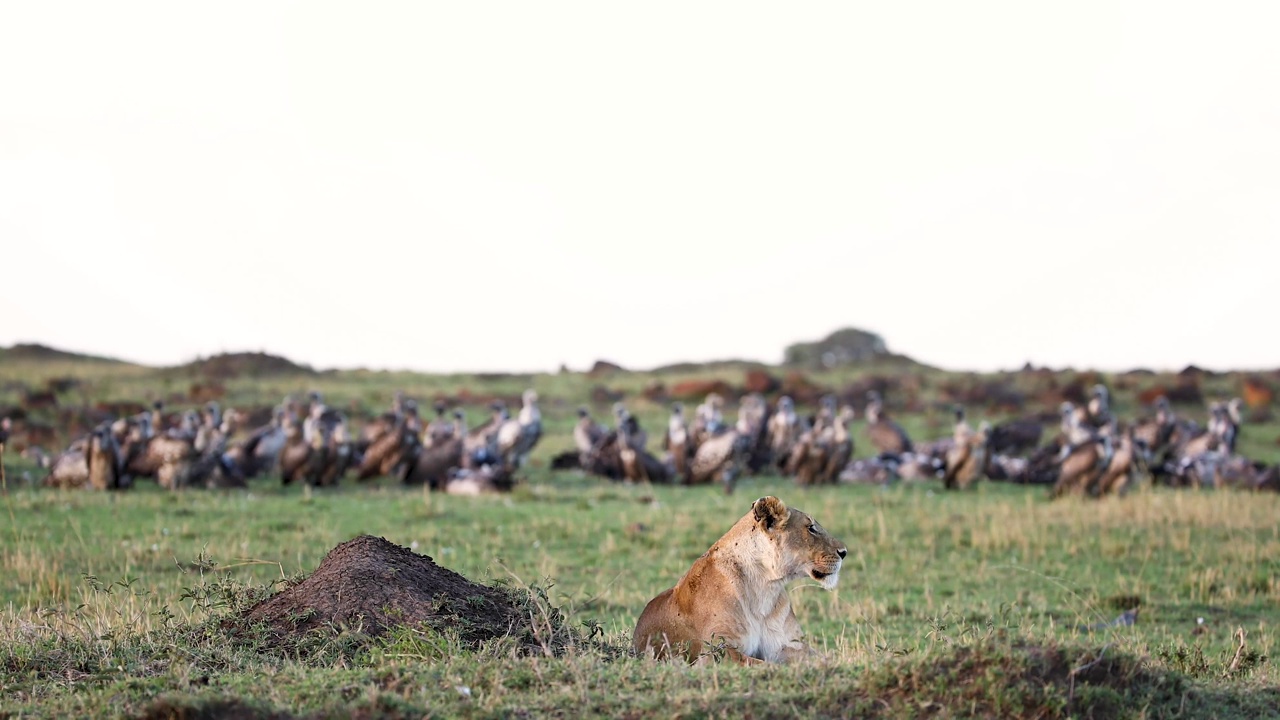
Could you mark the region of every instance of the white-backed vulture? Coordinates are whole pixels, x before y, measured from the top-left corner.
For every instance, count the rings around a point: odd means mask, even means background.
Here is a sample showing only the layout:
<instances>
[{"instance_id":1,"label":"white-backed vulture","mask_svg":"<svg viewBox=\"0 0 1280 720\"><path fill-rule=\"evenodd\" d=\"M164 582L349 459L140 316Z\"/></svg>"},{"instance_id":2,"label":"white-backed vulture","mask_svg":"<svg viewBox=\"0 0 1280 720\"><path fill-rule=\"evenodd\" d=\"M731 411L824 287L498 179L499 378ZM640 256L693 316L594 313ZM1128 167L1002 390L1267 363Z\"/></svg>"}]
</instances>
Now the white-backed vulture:
<instances>
[{"instance_id":1,"label":"white-backed vulture","mask_svg":"<svg viewBox=\"0 0 1280 720\"><path fill-rule=\"evenodd\" d=\"M734 430L726 430L717 435L709 437L700 444L690 464L690 471L684 483L692 485L719 482L723 484L727 493L732 492L736 479L741 472L744 463L749 440Z\"/></svg>"},{"instance_id":2,"label":"white-backed vulture","mask_svg":"<svg viewBox=\"0 0 1280 720\"><path fill-rule=\"evenodd\" d=\"M685 421L683 404L677 402L672 404L666 432L665 431L662 447L670 456L676 477L682 480L687 477L690 457L690 441L688 428Z\"/></svg>"},{"instance_id":3,"label":"white-backed vulture","mask_svg":"<svg viewBox=\"0 0 1280 720\"><path fill-rule=\"evenodd\" d=\"M270 422L253 430L250 435L229 450L228 455L230 461L238 468L241 475L246 478L251 478L274 469L286 441L284 426L285 410L277 407Z\"/></svg>"},{"instance_id":4,"label":"white-backed vulture","mask_svg":"<svg viewBox=\"0 0 1280 720\"><path fill-rule=\"evenodd\" d=\"M768 424L769 446L772 457L776 466L780 468L784 466L793 446L806 429L802 418L796 413L793 400L788 396L783 396L778 400L776 411L770 418Z\"/></svg>"},{"instance_id":5,"label":"white-backed vulture","mask_svg":"<svg viewBox=\"0 0 1280 720\"><path fill-rule=\"evenodd\" d=\"M50 487L66 488L66 489L83 487L89 483L89 468L84 447L80 449L68 449L54 458L47 474L41 484Z\"/></svg>"},{"instance_id":6,"label":"white-backed vulture","mask_svg":"<svg viewBox=\"0 0 1280 720\"><path fill-rule=\"evenodd\" d=\"M711 437L720 433L725 427L723 416L724 398L716 393L709 393L702 404L695 407L691 437L694 453L700 444Z\"/></svg>"},{"instance_id":7,"label":"white-backed vulture","mask_svg":"<svg viewBox=\"0 0 1280 720\"><path fill-rule=\"evenodd\" d=\"M963 410L958 410L956 424L953 435L953 444L947 455L943 478L945 489L966 489L975 481L980 478L986 463L986 434L989 429L988 423L983 422L977 432L972 431L965 420Z\"/></svg>"},{"instance_id":8,"label":"white-backed vulture","mask_svg":"<svg viewBox=\"0 0 1280 720\"><path fill-rule=\"evenodd\" d=\"M499 429L497 437L497 445L502 464L507 468L516 469L523 467L527 462L530 453L542 435L541 415L537 405L537 393L530 389L525 391L522 397L522 408L516 419L506 421Z\"/></svg>"},{"instance_id":9,"label":"white-backed vulture","mask_svg":"<svg viewBox=\"0 0 1280 720\"><path fill-rule=\"evenodd\" d=\"M940 457L935 457L929 454L920 452L911 452L903 453L897 457L897 462L893 466L894 473L903 481L915 481L937 479L943 475L945 470L945 450Z\"/></svg>"},{"instance_id":10,"label":"white-backed vulture","mask_svg":"<svg viewBox=\"0 0 1280 720\"><path fill-rule=\"evenodd\" d=\"M1093 441L1097 435L1087 423L1087 415L1084 409L1075 407L1071 402L1065 402L1060 406L1061 422L1061 430L1066 440L1064 451L1070 448Z\"/></svg>"},{"instance_id":11,"label":"white-backed vulture","mask_svg":"<svg viewBox=\"0 0 1280 720\"><path fill-rule=\"evenodd\" d=\"M849 406L844 406L837 417L828 446L826 462L816 481L829 485L838 482L839 474L848 463L852 457L854 449L854 442L849 427L854 419L855 413L853 408Z\"/></svg>"},{"instance_id":12,"label":"white-backed vulture","mask_svg":"<svg viewBox=\"0 0 1280 720\"><path fill-rule=\"evenodd\" d=\"M574 427L573 434L574 442L579 454L584 456L592 451L593 447L605 436L608 431L591 417L589 411L586 407L579 407L577 411L578 420Z\"/></svg>"}]
</instances>

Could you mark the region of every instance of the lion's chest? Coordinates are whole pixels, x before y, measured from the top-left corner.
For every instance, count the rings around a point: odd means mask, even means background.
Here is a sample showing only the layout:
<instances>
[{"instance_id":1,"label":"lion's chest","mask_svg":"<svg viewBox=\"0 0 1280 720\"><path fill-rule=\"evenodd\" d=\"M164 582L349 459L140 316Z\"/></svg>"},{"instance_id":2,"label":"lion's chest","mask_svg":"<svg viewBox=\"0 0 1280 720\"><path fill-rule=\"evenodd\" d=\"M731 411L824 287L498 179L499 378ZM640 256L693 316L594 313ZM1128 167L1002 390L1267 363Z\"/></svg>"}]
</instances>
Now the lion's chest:
<instances>
[{"instance_id":1,"label":"lion's chest","mask_svg":"<svg viewBox=\"0 0 1280 720\"><path fill-rule=\"evenodd\" d=\"M782 649L793 639L788 636L789 628L790 609L785 597L768 608L744 608L744 615L738 649L745 655L770 662L780 662Z\"/></svg>"}]
</instances>

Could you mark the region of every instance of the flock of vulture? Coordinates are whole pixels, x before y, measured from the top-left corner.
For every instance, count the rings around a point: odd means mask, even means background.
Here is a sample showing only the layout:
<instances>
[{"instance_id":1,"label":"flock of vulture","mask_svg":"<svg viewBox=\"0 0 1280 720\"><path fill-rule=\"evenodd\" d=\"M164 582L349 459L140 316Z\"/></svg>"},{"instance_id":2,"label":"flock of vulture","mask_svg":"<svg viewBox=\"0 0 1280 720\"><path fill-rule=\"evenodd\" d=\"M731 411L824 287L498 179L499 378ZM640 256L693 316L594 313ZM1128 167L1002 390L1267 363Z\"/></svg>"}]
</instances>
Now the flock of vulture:
<instances>
[{"instance_id":1,"label":"flock of vulture","mask_svg":"<svg viewBox=\"0 0 1280 720\"><path fill-rule=\"evenodd\" d=\"M662 442L663 459L647 451L647 435L623 405L614 405L615 429L609 431L581 408L574 432L576 451L554 457L553 468L575 467L610 479L639 482L721 483L728 492L743 473L775 472L794 478L798 485L940 480L946 489L965 489L981 478L1051 486L1052 497L1070 494L1097 496L1122 493L1144 478L1171 485L1280 489L1280 469L1252 462L1235 452L1241 419L1239 399L1212 405L1206 427L1176 415L1164 397L1157 402L1155 416L1124 424L1112 415L1107 388L1098 384L1086 406L1061 405L1059 433L1042 447L1043 426L1034 420L1017 420L993 426L984 421L975 429L967 422L963 408L956 408L952 437L916 444L889 415L879 394L871 391L865 410L865 435L876 452L869 457L854 460L854 439L850 427L856 411L848 405L838 408L834 395L823 397L815 414L802 417L789 397L781 397L772 412L759 394L742 399L735 423L730 427L723 419L724 399L714 393L695 409L690 423L681 404L674 404Z\"/></svg>"},{"instance_id":2,"label":"flock of vulture","mask_svg":"<svg viewBox=\"0 0 1280 720\"><path fill-rule=\"evenodd\" d=\"M1241 420L1239 399L1212 405L1206 426L1178 416L1162 397L1153 416L1123 424L1112 415L1107 388L1098 384L1086 405L1062 404L1057 435L1042 446L1043 425L1029 419L973 428L958 407L952 437L916 444L889 415L879 394L868 393L863 431L875 453L854 460L853 409L826 395L812 414L801 414L789 397L780 397L773 407L758 393L741 398L734 423L725 421L726 399L713 393L686 418L682 404L673 404L661 442L661 457L649 451L647 433L622 403L614 404L612 430L593 419L587 408L580 408L573 430L575 449L552 458L553 469L576 469L613 480L640 483L720 484L729 493L742 474L782 474L802 485L940 480L946 489L965 489L981 478L1050 486L1053 497L1070 494L1097 496L1122 493L1145 477L1169 485L1280 489L1280 470L1247 460L1235 451ZM469 428L464 413L437 402L433 419L424 422L415 402L397 394L389 410L365 423L355 435L346 417L313 392L304 405L289 397L275 409L273 420L232 442L244 418L211 402L201 410L169 417L158 402L151 411L101 424L58 456L38 458L49 471L42 484L56 487L129 488L138 478L152 478L162 487L242 487L254 476L277 472L284 483L332 486L351 473L359 480L388 476L455 495L509 491L543 433L536 391L527 390L514 417L503 402L492 403L486 422ZM0 446L9 426L0 421Z\"/></svg>"},{"instance_id":3,"label":"flock of vulture","mask_svg":"<svg viewBox=\"0 0 1280 720\"><path fill-rule=\"evenodd\" d=\"M332 486L352 472L359 481L385 475L458 495L509 490L514 482L513 472L524 464L541 435L541 420L535 391L524 392L522 406L513 418L504 403L494 403L489 421L469 429L463 412L436 405L436 417L427 423L419 415L416 403L397 394L390 410L366 423L357 437L343 414L325 405L320 393L312 393L306 406L289 397L275 410L272 421L249 432L241 441L231 442L243 418L234 410L222 411L217 403L210 403L201 411L189 411L174 421L158 402L151 411L101 424L57 456L39 462L50 470L41 484L56 487L89 487L105 490L128 489L138 478L152 478L164 488L205 487L244 487L247 480L264 473L278 473L285 485L296 482L312 486Z\"/></svg>"}]
</instances>

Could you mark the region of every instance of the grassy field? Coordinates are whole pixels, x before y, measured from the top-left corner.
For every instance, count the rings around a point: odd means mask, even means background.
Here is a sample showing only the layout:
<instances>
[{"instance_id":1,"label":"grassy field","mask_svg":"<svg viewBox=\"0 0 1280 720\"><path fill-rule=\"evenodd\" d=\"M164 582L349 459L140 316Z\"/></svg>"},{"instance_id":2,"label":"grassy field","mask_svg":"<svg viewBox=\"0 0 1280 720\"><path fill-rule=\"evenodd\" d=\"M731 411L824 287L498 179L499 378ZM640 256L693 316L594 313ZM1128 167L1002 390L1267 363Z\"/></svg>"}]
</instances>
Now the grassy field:
<instances>
[{"instance_id":1,"label":"grassy field","mask_svg":"<svg viewBox=\"0 0 1280 720\"><path fill-rule=\"evenodd\" d=\"M575 716L583 706L601 714L722 716L748 706L755 715L841 715L845 706L884 716L930 715L1159 717L1185 706L1219 717L1253 717L1280 700L1273 664L1280 585L1280 499L1273 495L1149 491L1099 503L1049 502L1032 489L987 484L974 493L948 494L924 487L799 489L772 477L749 480L732 497L707 489L604 486L592 479L538 473L513 497L456 498L384 486L305 493L261 481L249 492L168 494L152 488L121 495L18 490L5 499L12 523L4 540L0 593L3 603L0 696L9 715L135 714L153 709L158 694L180 707L234 697L255 707L292 713L508 716L516 711ZM557 658L518 658L501 647L448 650L448 639L401 635L370 646L338 639L299 658L228 645L205 620L232 612L273 582L313 569L331 547L360 533L386 536L476 580L540 588L576 627L600 626L604 637ZM792 592L802 624L830 660L819 668L754 671L723 667L693 670L651 665L623 656L635 618L649 598L669 585L762 494L775 494L815 515L851 548L840 588L832 593L801 585ZM1072 697L1068 668L1044 666L1054 651L1074 669L1103 655L1110 673ZM1107 624L1132 606L1140 610L1132 626ZM1228 670L1238 647L1237 628L1246 632L1244 660Z\"/></svg>"},{"instance_id":2,"label":"grassy field","mask_svg":"<svg viewBox=\"0 0 1280 720\"><path fill-rule=\"evenodd\" d=\"M270 402L284 393L320 387L335 405L381 407L397 386L424 397L465 387L479 393L514 394L530 383L542 392L548 428L525 482L510 496L471 498L431 495L384 481L308 492L261 478L247 491L166 493L147 483L129 493L63 492L32 487L17 479L31 468L12 455L0 537L0 718L100 716L189 717L849 717L1279 717L1280 675L1274 666L1280 607L1280 495L1147 489L1101 501L1049 501L1043 488L982 483L973 491L949 494L936 485L802 489L776 477L747 478L730 497L715 488L625 486L545 468L551 454L568 447L571 412L597 381L575 374L500 378L448 377L370 372L227 382L227 404ZM760 496L770 493L810 513L850 546L839 590L831 593L799 583L791 592L801 624L827 658L814 666L749 669L718 665L698 669L642 661L628 656L631 629L646 601L667 587ZM502 640L473 648L451 634L408 629L374 641L339 633L280 648L228 635L221 621L315 567L331 547L361 533L384 536L477 581L508 584L538 608L559 607L579 639L550 656L524 656ZM164 382L153 372L109 365L25 368L0 363L0 381L82 374L85 402L143 397ZM654 435L663 405L633 399L653 376L623 374L603 382L627 392ZM1274 463L1276 425L1251 425L1241 439L1246 452ZM944 435L946 421L924 412L900 418L917 438ZM858 379L833 373L813 375L830 386ZM1113 622L1137 607L1133 624Z\"/></svg>"}]
</instances>

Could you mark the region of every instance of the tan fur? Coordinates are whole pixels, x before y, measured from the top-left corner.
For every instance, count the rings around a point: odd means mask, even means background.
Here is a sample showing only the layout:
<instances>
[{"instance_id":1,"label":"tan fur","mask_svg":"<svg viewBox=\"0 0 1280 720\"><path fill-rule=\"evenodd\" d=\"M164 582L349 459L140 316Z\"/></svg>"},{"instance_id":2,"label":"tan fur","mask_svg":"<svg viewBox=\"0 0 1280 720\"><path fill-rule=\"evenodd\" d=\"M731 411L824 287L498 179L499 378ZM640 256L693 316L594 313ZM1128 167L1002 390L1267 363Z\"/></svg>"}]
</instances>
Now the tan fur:
<instances>
[{"instance_id":1,"label":"tan fur","mask_svg":"<svg viewBox=\"0 0 1280 720\"><path fill-rule=\"evenodd\" d=\"M835 588L847 548L804 512L786 507L780 499L770 496L755 500L750 511L702 555L675 585L649 602L638 620L632 643L636 653L663 658L682 655L689 663L704 661L722 646L728 657L744 665L763 662L789 663L817 655L805 642L787 594L787 582L811 576L829 590Z\"/></svg>"}]
</instances>

